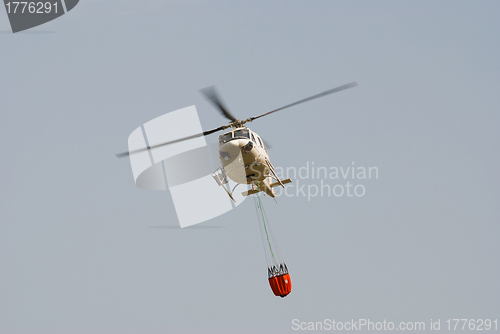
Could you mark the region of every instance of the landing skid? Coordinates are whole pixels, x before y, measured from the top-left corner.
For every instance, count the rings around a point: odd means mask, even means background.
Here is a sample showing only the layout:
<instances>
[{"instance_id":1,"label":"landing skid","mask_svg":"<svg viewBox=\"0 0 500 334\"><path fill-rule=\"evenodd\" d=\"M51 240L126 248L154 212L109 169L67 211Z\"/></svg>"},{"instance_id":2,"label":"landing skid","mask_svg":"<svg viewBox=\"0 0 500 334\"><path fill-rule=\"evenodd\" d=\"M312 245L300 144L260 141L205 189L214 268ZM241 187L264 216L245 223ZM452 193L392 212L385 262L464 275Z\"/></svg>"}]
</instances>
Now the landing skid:
<instances>
[{"instance_id":1,"label":"landing skid","mask_svg":"<svg viewBox=\"0 0 500 334\"><path fill-rule=\"evenodd\" d=\"M274 168L268 160L264 161L269 168L272 175L267 175L263 181L252 181L252 189L241 193L245 197L262 191L265 194L275 199L275 193L272 188L279 186L284 187L284 185L292 182L291 179L280 180L276 174ZM212 173L212 176L219 186L221 186L231 199L234 203L236 200L232 196L235 190L239 183L230 191L227 188L228 183L228 178L223 168L220 167ZM277 182L269 183L273 177Z\"/></svg>"},{"instance_id":2,"label":"landing skid","mask_svg":"<svg viewBox=\"0 0 500 334\"><path fill-rule=\"evenodd\" d=\"M226 185L228 184L228 180L227 176L224 171L220 166L219 168L212 173L212 177L214 178L218 185L222 187L226 192L233 202L237 201L233 198L232 194L237 186L238 186L238 184L234 187L232 191L230 192L227 190Z\"/></svg>"},{"instance_id":3,"label":"landing skid","mask_svg":"<svg viewBox=\"0 0 500 334\"><path fill-rule=\"evenodd\" d=\"M279 180L278 178L278 181L270 184L269 187L272 188L278 186L283 186L284 188L284 184L287 184L292 182L291 179ZM259 187L257 186L258 187L253 187L253 189L243 192L242 193L243 196L248 196L262 191L264 190Z\"/></svg>"}]
</instances>

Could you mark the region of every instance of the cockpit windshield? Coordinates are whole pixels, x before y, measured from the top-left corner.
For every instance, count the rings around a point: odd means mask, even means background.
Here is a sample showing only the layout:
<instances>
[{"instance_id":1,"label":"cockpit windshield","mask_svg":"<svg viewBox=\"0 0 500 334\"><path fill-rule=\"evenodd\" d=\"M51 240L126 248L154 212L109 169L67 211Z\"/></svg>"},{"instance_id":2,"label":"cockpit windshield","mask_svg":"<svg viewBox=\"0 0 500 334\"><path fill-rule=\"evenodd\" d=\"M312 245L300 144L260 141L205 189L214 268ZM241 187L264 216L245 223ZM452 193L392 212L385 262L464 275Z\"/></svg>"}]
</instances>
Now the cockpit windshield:
<instances>
[{"instance_id":1,"label":"cockpit windshield","mask_svg":"<svg viewBox=\"0 0 500 334\"><path fill-rule=\"evenodd\" d=\"M219 143L221 144L225 143L230 140L236 138L241 138L250 139L250 134L248 129L242 129L234 131L234 137L233 134L232 136L233 132L229 132L220 136L219 139Z\"/></svg>"},{"instance_id":2,"label":"cockpit windshield","mask_svg":"<svg viewBox=\"0 0 500 334\"><path fill-rule=\"evenodd\" d=\"M231 138L232 140L232 132L228 132L230 133L227 133L219 137L219 141L221 144L226 142L230 140Z\"/></svg>"},{"instance_id":3,"label":"cockpit windshield","mask_svg":"<svg viewBox=\"0 0 500 334\"><path fill-rule=\"evenodd\" d=\"M250 139L249 129L248 131L248 129L240 129L242 130L238 130L234 131L234 138L243 138Z\"/></svg>"}]
</instances>

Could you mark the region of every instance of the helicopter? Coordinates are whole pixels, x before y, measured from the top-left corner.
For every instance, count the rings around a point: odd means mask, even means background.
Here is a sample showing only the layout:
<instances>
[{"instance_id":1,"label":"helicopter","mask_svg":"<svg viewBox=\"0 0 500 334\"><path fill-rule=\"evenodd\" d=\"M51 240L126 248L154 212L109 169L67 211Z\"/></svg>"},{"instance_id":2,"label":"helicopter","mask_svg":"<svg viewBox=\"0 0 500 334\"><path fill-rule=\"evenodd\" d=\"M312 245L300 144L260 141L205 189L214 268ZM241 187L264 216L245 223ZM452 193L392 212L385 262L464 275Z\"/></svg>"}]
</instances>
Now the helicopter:
<instances>
[{"instance_id":1,"label":"helicopter","mask_svg":"<svg viewBox=\"0 0 500 334\"><path fill-rule=\"evenodd\" d=\"M284 109L328 95L347 89L358 86L357 82L352 82L300 100L282 107L244 120L236 119L224 104L213 86L202 89L201 93L215 106L222 115L230 121L228 125L223 125L219 127L186 137L140 149L116 154L119 159L143 151L187 140L209 135L219 131L231 129L218 137L219 157L222 166L211 174L218 185L222 187L231 199L236 202L232 195L239 184L251 185L252 189L242 192L243 197L262 192L276 200L276 193L273 188L280 186L284 188L286 183L293 182L289 179L281 180L276 173L274 168L269 159L268 146L260 136L249 128L245 124ZM231 192L225 186L228 182L228 178L237 183Z\"/></svg>"}]
</instances>

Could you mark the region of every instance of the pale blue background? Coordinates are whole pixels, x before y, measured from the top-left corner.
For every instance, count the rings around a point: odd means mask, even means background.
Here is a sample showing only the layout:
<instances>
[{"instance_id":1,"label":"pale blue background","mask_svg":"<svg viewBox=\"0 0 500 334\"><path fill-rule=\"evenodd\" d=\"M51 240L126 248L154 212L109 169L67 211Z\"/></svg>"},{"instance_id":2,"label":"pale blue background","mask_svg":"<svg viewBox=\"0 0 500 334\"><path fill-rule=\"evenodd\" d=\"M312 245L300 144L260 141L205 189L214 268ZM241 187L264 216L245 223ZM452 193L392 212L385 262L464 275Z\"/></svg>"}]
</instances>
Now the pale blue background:
<instances>
[{"instance_id":1,"label":"pale blue background","mask_svg":"<svg viewBox=\"0 0 500 334\"><path fill-rule=\"evenodd\" d=\"M499 207L500 3L496 1L265 1L246 3L231 1L81 1L69 14L25 33L11 34L6 13L0 9L0 105L1 114L0 333L119 333L290 333L292 318L307 321L369 319L376 321L428 321L439 318L499 318ZM273 146L270 157L275 166L302 166L309 160L320 166L378 166L381 177L366 183L367 194L362 198L280 198L277 204L267 198L267 212L291 274L293 291L285 300L273 296L267 282L265 259L252 201L247 201L235 210L202 225L224 227L185 230L152 227L178 224L169 192L147 192L135 187L129 163L113 155L126 150L128 134L141 124L167 112L195 104L205 130L226 123L197 90L215 83L234 114L241 118L263 113L294 101L355 80L361 86L275 114L249 125Z\"/></svg>"}]
</instances>

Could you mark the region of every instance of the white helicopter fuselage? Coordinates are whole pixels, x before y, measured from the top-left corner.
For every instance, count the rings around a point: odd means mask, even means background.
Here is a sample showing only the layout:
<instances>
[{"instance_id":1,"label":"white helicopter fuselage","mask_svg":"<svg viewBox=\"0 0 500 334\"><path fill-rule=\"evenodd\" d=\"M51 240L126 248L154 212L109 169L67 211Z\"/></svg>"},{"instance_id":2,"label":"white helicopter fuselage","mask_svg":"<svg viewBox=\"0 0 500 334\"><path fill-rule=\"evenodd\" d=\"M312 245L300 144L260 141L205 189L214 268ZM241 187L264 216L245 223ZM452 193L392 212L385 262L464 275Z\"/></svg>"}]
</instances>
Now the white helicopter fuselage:
<instances>
[{"instance_id":1,"label":"white helicopter fuselage","mask_svg":"<svg viewBox=\"0 0 500 334\"><path fill-rule=\"evenodd\" d=\"M219 137L219 154L221 167L211 174L220 187L221 185L232 200L235 201L232 195L238 184L252 184L252 189L247 191L242 192L243 197L263 191L268 196L275 198L276 194L273 188L279 186L284 188L284 184L292 182L290 179L280 180L275 171L273 166L270 161L268 152L264 142L259 135L244 126L232 127L231 131L225 133ZM230 192L224 185L228 183L228 178L237 184Z\"/></svg>"},{"instance_id":2,"label":"white helicopter fuselage","mask_svg":"<svg viewBox=\"0 0 500 334\"><path fill-rule=\"evenodd\" d=\"M238 128L219 136L219 155L222 167L226 175L235 182L242 184L250 184L263 181L270 176L270 168L269 155L263 141L256 133L245 127Z\"/></svg>"}]
</instances>

